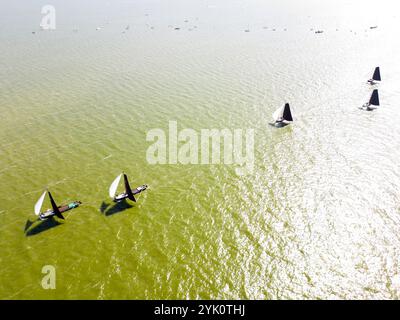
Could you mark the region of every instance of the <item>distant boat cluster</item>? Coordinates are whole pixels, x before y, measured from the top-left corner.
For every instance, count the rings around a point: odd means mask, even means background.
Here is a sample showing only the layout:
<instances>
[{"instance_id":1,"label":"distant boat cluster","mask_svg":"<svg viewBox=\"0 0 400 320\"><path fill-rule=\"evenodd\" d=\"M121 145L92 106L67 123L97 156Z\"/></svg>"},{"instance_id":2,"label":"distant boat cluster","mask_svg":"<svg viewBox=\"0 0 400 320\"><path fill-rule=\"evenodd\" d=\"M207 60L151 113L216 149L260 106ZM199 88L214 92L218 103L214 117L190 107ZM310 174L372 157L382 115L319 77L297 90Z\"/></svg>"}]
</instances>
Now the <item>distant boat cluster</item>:
<instances>
[{"instance_id":1,"label":"distant boat cluster","mask_svg":"<svg viewBox=\"0 0 400 320\"><path fill-rule=\"evenodd\" d=\"M322 34L326 31L322 30L315 30L312 28L309 30L312 31L316 34ZM173 28L173 30L178 31L182 29L181 27L169 25L168 28ZM125 33L130 29L130 25L127 25L121 32L121 33ZM189 31L194 31L192 30L199 28L197 27L199 26L195 25L190 28L186 29ZM94 29L97 31L104 29L104 26L99 26ZM78 28L74 28L72 31L76 33L80 30ZM252 31L248 28L243 30L245 31L244 32L248 33ZM149 26L148 24L148 27L152 30L156 29L155 28L154 26ZM274 32L277 31L277 30L278 29L274 28L269 29ZM373 26L375 27L370 27L371 30L377 28L377 26ZM281 29L285 32L289 30L286 28ZM350 30L351 33L355 33L356 35L356 31ZM263 29L267 30L270 28L266 27L263 27ZM36 34L36 31L32 31L31 34ZM340 31L336 28L336 32ZM365 32L367 31L366 29Z\"/></svg>"},{"instance_id":2,"label":"distant boat cluster","mask_svg":"<svg viewBox=\"0 0 400 320\"><path fill-rule=\"evenodd\" d=\"M168 25L168 28L173 28L173 30L178 31L183 29L182 27L178 25L179 26ZM312 28L309 30L312 31L316 34L321 34L325 32L325 31L321 29L315 30ZM125 33L130 29L130 25L128 25L124 27L124 28L121 32L121 33ZM192 26L186 29L189 31L191 31L198 28L197 24ZM276 27L271 29L267 26L261 27L266 30L277 31ZM97 27L94 29L97 31L104 29L104 25L101 25ZM150 25L146 22L146 26L153 30L155 29L155 27ZM371 30L376 29L379 27L376 25L368 27ZM252 30L248 27L248 28L244 29L244 32L248 33ZM184 24L188 24L190 21L186 18L183 22ZM72 32L78 32L78 28L74 28ZM286 28L281 29L285 32L289 30ZM150 14L144 14L147 18ZM194 18L197 22L200 18ZM110 24L109 20L104 24ZM36 34L36 31L32 31L32 34ZM336 29L336 32L340 30ZM350 30L351 33L354 30ZM365 32L367 31L366 29Z\"/></svg>"},{"instance_id":3,"label":"distant boat cluster","mask_svg":"<svg viewBox=\"0 0 400 320\"><path fill-rule=\"evenodd\" d=\"M325 31L321 29L316 30L313 28L311 28L310 31L314 32L316 34L323 34ZM378 26L373 26L368 29L374 29L378 28ZM250 29L248 28L243 31L245 32L250 32ZM270 27L264 26L263 29L268 30L269 28ZM270 29L273 31L277 31L277 29L275 28ZM284 31L288 31L288 29L286 28L281 29ZM339 29L335 29L336 32L340 31ZM353 30L350 30L350 32L353 32ZM367 32L367 30L364 31Z\"/></svg>"},{"instance_id":4,"label":"distant boat cluster","mask_svg":"<svg viewBox=\"0 0 400 320\"><path fill-rule=\"evenodd\" d=\"M289 103L286 103L284 106L278 109L274 112L272 117L274 121L271 125L277 128L282 128L290 124L293 120L293 119ZM374 89L368 102L367 102L359 108L366 111L372 111L376 109L376 107L380 105L379 94L378 89ZM382 80L381 79L380 67L376 67L373 74L372 78L367 81L370 85L375 85Z\"/></svg>"}]
</instances>

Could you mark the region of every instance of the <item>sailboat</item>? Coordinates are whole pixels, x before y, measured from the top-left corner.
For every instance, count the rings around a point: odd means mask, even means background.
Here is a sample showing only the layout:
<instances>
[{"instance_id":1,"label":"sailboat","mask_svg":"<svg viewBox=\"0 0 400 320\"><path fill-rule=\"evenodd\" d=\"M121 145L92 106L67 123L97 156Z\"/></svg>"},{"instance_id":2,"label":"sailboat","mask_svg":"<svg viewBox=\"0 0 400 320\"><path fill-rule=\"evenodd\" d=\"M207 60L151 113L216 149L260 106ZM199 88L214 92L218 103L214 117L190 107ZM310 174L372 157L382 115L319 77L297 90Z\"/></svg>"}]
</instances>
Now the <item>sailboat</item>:
<instances>
[{"instance_id":1,"label":"sailboat","mask_svg":"<svg viewBox=\"0 0 400 320\"><path fill-rule=\"evenodd\" d=\"M379 106L380 104L379 98L379 94L377 89L375 89L372 94L370 98L369 102L365 103L361 108L363 110L367 111L371 111L377 108L373 107L375 106Z\"/></svg>"},{"instance_id":2,"label":"sailboat","mask_svg":"<svg viewBox=\"0 0 400 320\"><path fill-rule=\"evenodd\" d=\"M73 209L78 207L81 203L80 201L75 201L67 205L59 206L58 207L54 200L50 191L46 190L41 196L37 202L34 207L34 211L37 216L38 216L40 220L46 220L55 216L56 216L61 219L65 219L62 213ZM41 212L41 210L46 194L48 194L52 208L45 211L46 212Z\"/></svg>"},{"instance_id":3,"label":"sailboat","mask_svg":"<svg viewBox=\"0 0 400 320\"><path fill-rule=\"evenodd\" d=\"M376 81L381 81L380 67L376 67L373 74L373 77L370 79L368 81L369 84L374 85L378 82Z\"/></svg>"},{"instance_id":4,"label":"sailboat","mask_svg":"<svg viewBox=\"0 0 400 320\"><path fill-rule=\"evenodd\" d=\"M121 174L117 176L110 186L109 191L109 195L113 200L115 202L120 202L125 199L129 199L135 202L136 202L136 198L133 196L140 193L148 188L148 187L149 186L145 185L140 186L133 190L130 187L127 175L125 173L121 173ZM124 177L124 180L125 192L121 193L117 195L116 192L122 176Z\"/></svg>"},{"instance_id":5,"label":"sailboat","mask_svg":"<svg viewBox=\"0 0 400 320\"><path fill-rule=\"evenodd\" d=\"M269 124L278 128L284 127L292 122L293 120L289 103L286 103L286 104L278 109L274 112L272 117L275 122L271 123Z\"/></svg>"}]
</instances>

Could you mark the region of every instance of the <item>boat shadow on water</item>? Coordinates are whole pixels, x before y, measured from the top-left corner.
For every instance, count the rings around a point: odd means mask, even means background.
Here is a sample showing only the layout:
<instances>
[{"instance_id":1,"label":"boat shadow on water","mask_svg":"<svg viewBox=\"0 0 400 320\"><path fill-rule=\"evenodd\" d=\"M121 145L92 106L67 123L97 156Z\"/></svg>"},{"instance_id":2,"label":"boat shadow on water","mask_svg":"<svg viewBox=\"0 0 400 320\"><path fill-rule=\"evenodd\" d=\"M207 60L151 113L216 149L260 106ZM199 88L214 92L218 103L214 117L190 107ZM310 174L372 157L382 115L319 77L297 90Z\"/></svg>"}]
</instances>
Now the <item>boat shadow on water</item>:
<instances>
[{"instance_id":1,"label":"boat shadow on water","mask_svg":"<svg viewBox=\"0 0 400 320\"><path fill-rule=\"evenodd\" d=\"M110 204L103 201L100 206L100 212L106 216L110 216L124 211L133 207L134 206L130 204L125 200L122 201L114 204Z\"/></svg>"},{"instance_id":2,"label":"boat shadow on water","mask_svg":"<svg viewBox=\"0 0 400 320\"><path fill-rule=\"evenodd\" d=\"M53 228L63 224L53 218L49 218L49 219L42 221L38 220L33 222L28 219L25 225L24 232L26 236L31 236L36 235Z\"/></svg>"}]
</instances>

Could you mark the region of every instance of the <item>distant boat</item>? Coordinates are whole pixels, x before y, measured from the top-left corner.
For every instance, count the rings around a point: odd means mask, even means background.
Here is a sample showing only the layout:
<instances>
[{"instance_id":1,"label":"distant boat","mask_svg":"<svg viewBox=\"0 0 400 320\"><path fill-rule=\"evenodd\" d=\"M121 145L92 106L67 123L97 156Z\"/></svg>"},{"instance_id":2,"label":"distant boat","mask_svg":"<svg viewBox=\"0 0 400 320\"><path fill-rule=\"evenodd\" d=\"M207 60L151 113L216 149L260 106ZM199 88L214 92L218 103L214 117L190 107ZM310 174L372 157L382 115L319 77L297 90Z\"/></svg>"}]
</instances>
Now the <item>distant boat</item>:
<instances>
[{"instance_id":1,"label":"distant boat","mask_svg":"<svg viewBox=\"0 0 400 320\"><path fill-rule=\"evenodd\" d=\"M369 102L365 103L361 108L363 110L367 111L371 111L375 109L376 109L376 107L380 105L379 96L378 90L376 89L375 89L372 94L370 98Z\"/></svg>"},{"instance_id":2,"label":"distant boat","mask_svg":"<svg viewBox=\"0 0 400 320\"><path fill-rule=\"evenodd\" d=\"M57 218L65 219L62 213L73 209L78 207L81 203L80 201L75 201L67 205L61 206L57 206L50 192L46 190L42 195L37 202L34 207L34 211L37 216L38 216L40 220L46 220L55 216L59 217ZM50 195L49 196L52 209L48 209L48 210L42 213L41 210L46 194Z\"/></svg>"},{"instance_id":3,"label":"distant boat","mask_svg":"<svg viewBox=\"0 0 400 320\"><path fill-rule=\"evenodd\" d=\"M291 123L293 120L289 103L287 103L282 107L281 107L274 112L272 116L274 121L276 122L271 123L269 124L278 128L284 127Z\"/></svg>"},{"instance_id":4,"label":"distant boat","mask_svg":"<svg viewBox=\"0 0 400 320\"><path fill-rule=\"evenodd\" d=\"M370 29L374 29L378 28L378 26L371 26Z\"/></svg>"},{"instance_id":5,"label":"distant boat","mask_svg":"<svg viewBox=\"0 0 400 320\"><path fill-rule=\"evenodd\" d=\"M126 174L125 173L121 173L121 174L117 176L110 186L109 191L109 195L113 200L115 202L120 202L125 199L129 199L135 202L136 202L134 195L138 194L147 189L148 187L147 185L143 185L136 188L136 189L132 190L129 184L128 178ZM117 195L116 192L122 176L124 177L124 180L125 192L121 193Z\"/></svg>"},{"instance_id":6,"label":"distant boat","mask_svg":"<svg viewBox=\"0 0 400 320\"><path fill-rule=\"evenodd\" d=\"M318 30L314 32L317 34L321 34L325 31L321 30Z\"/></svg>"},{"instance_id":7,"label":"distant boat","mask_svg":"<svg viewBox=\"0 0 400 320\"><path fill-rule=\"evenodd\" d=\"M377 83L377 81L381 81L380 67L376 67L373 74L372 78L368 80L368 84L369 82L372 86L373 85Z\"/></svg>"}]
</instances>

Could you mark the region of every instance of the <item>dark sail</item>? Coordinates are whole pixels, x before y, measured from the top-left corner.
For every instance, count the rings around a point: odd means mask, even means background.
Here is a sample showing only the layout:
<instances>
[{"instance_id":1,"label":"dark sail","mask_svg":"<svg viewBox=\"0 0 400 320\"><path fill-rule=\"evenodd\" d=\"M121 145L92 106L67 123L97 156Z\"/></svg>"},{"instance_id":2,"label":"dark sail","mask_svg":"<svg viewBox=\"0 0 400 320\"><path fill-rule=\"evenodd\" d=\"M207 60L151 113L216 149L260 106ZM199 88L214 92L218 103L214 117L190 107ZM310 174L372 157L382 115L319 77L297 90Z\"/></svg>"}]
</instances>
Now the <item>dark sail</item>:
<instances>
[{"instance_id":1,"label":"dark sail","mask_svg":"<svg viewBox=\"0 0 400 320\"><path fill-rule=\"evenodd\" d=\"M376 81L381 81L380 68L381 67L376 67L376 68L374 72L373 77L372 79Z\"/></svg>"},{"instance_id":2,"label":"dark sail","mask_svg":"<svg viewBox=\"0 0 400 320\"><path fill-rule=\"evenodd\" d=\"M52 196L50 192L48 192L50 200L54 214L58 217L62 219L65 219L61 213Z\"/></svg>"},{"instance_id":3,"label":"dark sail","mask_svg":"<svg viewBox=\"0 0 400 320\"><path fill-rule=\"evenodd\" d=\"M287 103L286 102L283 115L283 119L287 121L293 121L293 120L289 104Z\"/></svg>"},{"instance_id":4,"label":"dark sail","mask_svg":"<svg viewBox=\"0 0 400 320\"><path fill-rule=\"evenodd\" d=\"M369 102L371 106L372 105L379 106L380 104L378 91L379 90L375 89L372 94Z\"/></svg>"},{"instance_id":5,"label":"dark sail","mask_svg":"<svg viewBox=\"0 0 400 320\"><path fill-rule=\"evenodd\" d=\"M124 179L125 191L128 196L129 199L135 202L136 202L136 200L132 192L132 190L129 184L128 179L126 174L124 174Z\"/></svg>"}]
</instances>

